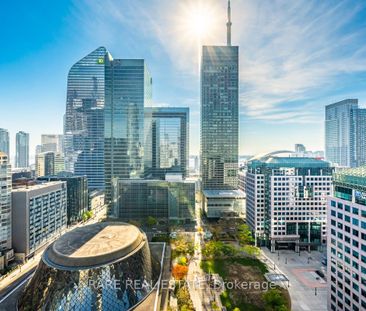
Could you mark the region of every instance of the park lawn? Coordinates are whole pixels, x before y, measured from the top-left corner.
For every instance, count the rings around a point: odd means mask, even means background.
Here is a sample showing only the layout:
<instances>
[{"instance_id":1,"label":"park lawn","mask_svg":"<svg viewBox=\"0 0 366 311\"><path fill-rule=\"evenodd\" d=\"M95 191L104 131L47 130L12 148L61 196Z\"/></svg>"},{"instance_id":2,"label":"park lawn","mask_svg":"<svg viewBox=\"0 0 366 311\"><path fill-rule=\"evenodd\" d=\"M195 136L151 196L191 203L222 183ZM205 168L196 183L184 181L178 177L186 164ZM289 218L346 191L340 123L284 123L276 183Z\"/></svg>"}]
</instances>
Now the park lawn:
<instances>
[{"instance_id":1,"label":"park lawn","mask_svg":"<svg viewBox=\"0 0 366 311\"><path fill-rule=\"evenodd\" d=\"M228 258L204 260L201 264L201 268L207 273L217 273L223 278L225 282L235 282L236 279L239 282L248 282L254 284L253 282L259 282L262 284L266 282L264 275L268 271L266 265L256 258L246 257L237 257L235 258ZM266 289L245 288L247 289L227 288L225 292L221 295L222 304L226 307L228 311L232 311L236 307L243 311L259 311L264 310L264 302L262 296ZM289 296L286 290L280 289L286 299L289 303Z\"/></svg>"}]
</instances>

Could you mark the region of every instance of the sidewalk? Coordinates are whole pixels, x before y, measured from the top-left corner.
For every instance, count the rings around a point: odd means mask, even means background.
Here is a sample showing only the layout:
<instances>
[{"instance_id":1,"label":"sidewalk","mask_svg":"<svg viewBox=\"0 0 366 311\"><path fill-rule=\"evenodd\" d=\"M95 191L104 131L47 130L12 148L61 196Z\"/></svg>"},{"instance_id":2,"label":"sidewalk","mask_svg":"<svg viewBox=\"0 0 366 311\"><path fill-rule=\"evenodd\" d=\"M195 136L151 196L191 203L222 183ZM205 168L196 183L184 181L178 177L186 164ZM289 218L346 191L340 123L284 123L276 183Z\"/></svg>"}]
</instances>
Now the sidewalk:
<instances>
[{"instance_id":1,"label":"sidewalk","mask_svg":"<svg viewBox=\"0 0 366 311\"><path fill-rule=\"evenodd\" d=\"M4 290L5 289L14 282L15 282L32 269L36 266L37 266L42 256L42 252L31 259L24 264L20 266L20 270L19 268L13 271L3 279L0 282L0 291Z\"/></svg>"},{"instance_id":2,"label":"sidewalk","mask_svg":"<svg viewBox=\"0 0 366 311\"><path fill-rule=\"evenodd\" d=\"M266 248L262 248L260 259L268 265L270 271L276 273L284 274L290 281L290 287L288 288L291 299L292 306L291 311L327 311L327 283L321 278L318 279L315 271L323 269L320 260L322 254L318 252L302 252L300 257L295 251L281 250L278 257L278 252L272 253Z\"/></svg>"}]
</instances>

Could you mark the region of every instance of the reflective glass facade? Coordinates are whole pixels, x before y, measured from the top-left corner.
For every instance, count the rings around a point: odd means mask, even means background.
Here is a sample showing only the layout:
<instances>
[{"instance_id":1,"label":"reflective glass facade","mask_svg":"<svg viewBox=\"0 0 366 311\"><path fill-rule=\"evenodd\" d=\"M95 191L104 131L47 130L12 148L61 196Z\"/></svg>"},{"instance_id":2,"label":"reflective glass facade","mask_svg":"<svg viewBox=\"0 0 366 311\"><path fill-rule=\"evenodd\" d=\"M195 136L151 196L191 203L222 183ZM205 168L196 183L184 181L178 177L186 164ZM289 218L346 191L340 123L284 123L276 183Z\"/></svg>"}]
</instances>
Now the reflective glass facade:
<instances>
[{"instance_id":1,"label":"reflective glass facade","mask_svg":"<svg viewBox=\"0 0 366 311\"><path fill-rule=\"evenodd\" d=\"M3 152L9 156L9 160L10 159L9 152L9 133L6 129L0 128L0 152Z\"/></svg>"},{"instance_id":2,"label":"reflective glass facade","mask_svg":"<svg viewBox=\"0 0 366 311\"><path fill-rule=\"evenodd\" d=\"M0 213L1 217L0 228L0 252L4 250L12 248L11 233L11 202L12 180L11 168L10 166L7 154L0 151Z\"/></svg>"},{"instance_id":3,"label":"reflective glass facade","mask_svg":"<svg viewBox=\"0 0 366 311\"><path fill-rule=\"evenodd\" d=\"M16 160L15 167L20 168L27 168L29 165L29 134L22 131L21 131L16 134Z\"/></svg>"},{"instance_id":4,"label":"reflective glass facade","mask_svg":"<svg viewBox=\"0 0 366 311\"><path fill-rule=\"evenodd\" d=\"M77 171L77 175L84 175L88 176L90 188L104 188L104 167L103 163L104 153L104 123L102 122L105 93L105 57L108 52L104 47L99 47L76 63L71 68L68 75L67 88L67 98L64 131L65 167L67 171L73 172Z\"/></svg>"},{"instance_id":5,"label":"reflective glass facade","mask_svg":"<svg viewBox=\"0 0 366 311\"><path fill-rule=\"evenodd\" d=\"M155 178L164 179L166 173L180 173L185 177L187 176L188 168L189 144L189 108L169 108L155 107L153 108L145 108L145 150L144 154L145 168L145 176L151 176Z\"/></svg>"},{"instance_id":6,"label":"reflective glass facade","mask_svg":"<svg viewBox=\"0 0 366 311\"><path fill-rule=\"evenodd\" d=\"M151 255L149 247L146 242L141 248L127 257L116 262L93 268L76 268L56 267L44 256L37 269L34 276L26 288L18 303L18 311L33 310L60 310L87 311L96 310L111 311L118 310L125 311L130 309L144 299L155 285L159 275L160 265L156 259Z\"/></svg>"},{"instance_id":7,"label":"reflective glass facade","mask_svg":"<svg viewBox=\"0 0 366 311\"><path fill-rule=\"evenodd\" d=\"M75 174L79 176L87 176L89 189L104 189L104 112L104 108L100 107L92 107L85 105L87 101L84 101L83 111L85 120L85 131L84 131L82 151L78 153L77 160L74 167Z\"/></svg>"},{"instance_id":8,"label":"reflective glass facade","mask_svg":"<svg viewBox=\"0 0 366 311\"><path fill-rule=\"evenodd\" d=\"M108 203L111 199L112 179L117 178L138 178L143 175L144 137L144 105L151 101L152 91L152 80L144 60L142 59L113 59L110 57L106 57L105 87L105 173L106 199Z\"/></svg>"},{"instance_id":9,"label":"reflective glass facade","mask_svg":"<svg viewBox=\"0 0 366 311\"><path fill-rule=\"evenodd\" d=\"M325 145L326 159L336 165L348 167L354 167L356 163L356 117L355 113L358 108L358 99L347 99L342 101L326 106L325 115Z\"/></svg>"},{"instance_id":10,"label":"reflective glass facade","mask_svg":"<svg viewBox=\"0 0 366 311\"><path fill-rule=\"evenodd\" d=\"M171 182L160 180L118 180L115 185L114 209L116 216L124 220L134 220L132 219L144 220L149 216L159 219L163 219L189 221L194 219L195 191L195 181L183 181Z\"/></svg>"},{"instance_id":11,"label":"reflective glass facade","mask_svg":"<svg viewBox=\"0 0 366 311\"><path fill-rule=\"evenodd\" d=\"M204 46L202 51L201 70L201 167L202 185L203 189L237 189L238 151L239 114L238 89L238 46Z\"/></svg>"}]
</instances>

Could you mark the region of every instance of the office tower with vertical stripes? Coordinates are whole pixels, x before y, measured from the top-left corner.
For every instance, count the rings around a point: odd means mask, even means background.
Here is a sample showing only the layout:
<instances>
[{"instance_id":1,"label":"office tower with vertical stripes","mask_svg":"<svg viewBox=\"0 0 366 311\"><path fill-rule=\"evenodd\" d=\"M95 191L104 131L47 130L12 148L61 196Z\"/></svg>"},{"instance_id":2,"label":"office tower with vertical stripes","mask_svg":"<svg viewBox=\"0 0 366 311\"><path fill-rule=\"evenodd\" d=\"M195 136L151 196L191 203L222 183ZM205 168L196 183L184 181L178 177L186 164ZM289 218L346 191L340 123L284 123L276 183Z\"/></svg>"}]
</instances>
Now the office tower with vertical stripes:
<instances>
[{"instance_id":1,"label":"office tower with vertical stripes","mask_svg":"<svg viewBox=\"0 0 366 311\"><path fill-rule=\"evenodd\" d=\"M227 46L203 46L201 62L201 166L202 186L203 190L216 189L237 189L238 153L239 113L239 46L231 46L231 21L230 0L228 6L227 39Z\"/></svg>"},{"instance_id":2,"label":"office tower with vertical stripes","mask_svg":"<svg viewBox=\"0 0 366 311\"><path fill-rule=\"evenodd\" d=\"M104 111L105 119L105 141L104 148L106 201L110 203L113 180L117 178L140 178L143 174L144 162L143 164L144 146L144 106L150 104L152 93L152 80L144 59L113 59L109 54L105 61L105 107Z\"/></svg>"}]
</instances>

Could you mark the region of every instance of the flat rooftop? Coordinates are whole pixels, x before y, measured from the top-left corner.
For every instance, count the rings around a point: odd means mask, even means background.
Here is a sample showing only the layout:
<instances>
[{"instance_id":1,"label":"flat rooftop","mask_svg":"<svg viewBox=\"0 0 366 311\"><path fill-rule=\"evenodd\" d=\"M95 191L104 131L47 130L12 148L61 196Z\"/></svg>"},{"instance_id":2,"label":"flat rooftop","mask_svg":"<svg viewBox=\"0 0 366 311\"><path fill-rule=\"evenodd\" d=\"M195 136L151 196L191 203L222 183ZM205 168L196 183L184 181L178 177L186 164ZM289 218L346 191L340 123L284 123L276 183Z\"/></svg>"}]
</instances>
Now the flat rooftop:
<instances>
[{"instance_id":1,"label":"flat rooftop","mask_svg":"<svg viewBox=\"0 0 366 311\"><path fill-rule=\"evenodd\" d=\"M246 196L244 192L240 190L204 190L203 193L206 198L245 198Z\"/></svg>"},{"instance_id":2,"label":"flat rooftop","mask_svg":"<svg viewBox=\"0 0 366 311\"><path fill-rule=\"evenodd\" d=\"M52 186L55 186L60 184L61 183L66 183L63 181L51 181L49 182L42 183L31 185L22 185L18 187L12 189L12 192L27 192L42 189Z\"/></svg>"},{"instance_id":3,"label":"flat rooftop","mask_svg":"<svg viewBox=\"0 0 366 311\"><path fill-rule=\"evenodd\" d=\"M49 247L44 254L44 260L47 264L55 266L58 268L66 267L73 268L94 267L106 264L128 256L138 249L146 242L144 234L136 227L127 223L117 222L102 222L77 228L63 235L53 243Z\"/></svg>"}]
</instances>

